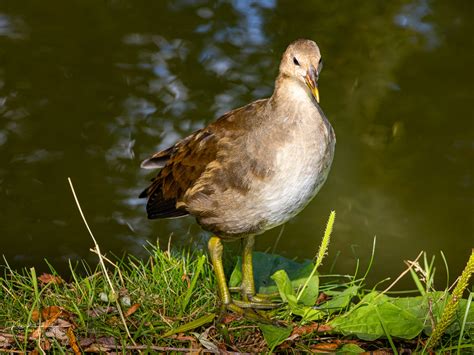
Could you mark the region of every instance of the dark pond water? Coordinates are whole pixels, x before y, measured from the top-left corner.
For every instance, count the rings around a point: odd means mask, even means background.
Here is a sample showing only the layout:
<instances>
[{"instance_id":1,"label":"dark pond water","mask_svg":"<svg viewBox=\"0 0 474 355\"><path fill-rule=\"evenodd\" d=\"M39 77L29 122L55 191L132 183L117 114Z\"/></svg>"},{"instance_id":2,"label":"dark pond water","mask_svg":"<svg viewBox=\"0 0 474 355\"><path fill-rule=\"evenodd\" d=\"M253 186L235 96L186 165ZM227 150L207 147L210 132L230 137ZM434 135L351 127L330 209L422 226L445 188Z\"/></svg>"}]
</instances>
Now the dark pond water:
<instances>
[{"instance_id":1,"label":"dark pond water","mask_svg":"<svg viewBox=\"0 0 474 355\"><path fill-rule=\"evenodd\" d=\"M46 271L45 257L59 270L66 271L68 258L96 260L89 250L92 244L76 209L66 179L71 176L88 219L103 250L120 255L126 252L145 256L143 246L148 241L166 244L171 233L174 245L204 246L206 236L191 218L150 222L145 217L143 201L136 198L151 176L139 168L139 162L155 150L166 147L230 109L271 94L281 53L289 42L301 37L317 40L326 63L320 79L321 105L336 130L338 140L334 165L324 189L300 215L285 226L268 232L257 239L258 250L273 250L287 257L310 258L315 254L330 209L338 212L326 271L339 253L334 272L353 272L356 258L365 266L371 253L373 238L377 235L376 258L370 281L397 276L404 268L403 259L413 259L421 249L435 255L444 250L453 277L461 270L473 245L473 62L473 2L467 1L330 1L142 1L52 0L47 2L6 0L0 3L0 249L13 267L35 267ZM438 274L445 274L440 261Z\"/></svg>"}]
</instances>

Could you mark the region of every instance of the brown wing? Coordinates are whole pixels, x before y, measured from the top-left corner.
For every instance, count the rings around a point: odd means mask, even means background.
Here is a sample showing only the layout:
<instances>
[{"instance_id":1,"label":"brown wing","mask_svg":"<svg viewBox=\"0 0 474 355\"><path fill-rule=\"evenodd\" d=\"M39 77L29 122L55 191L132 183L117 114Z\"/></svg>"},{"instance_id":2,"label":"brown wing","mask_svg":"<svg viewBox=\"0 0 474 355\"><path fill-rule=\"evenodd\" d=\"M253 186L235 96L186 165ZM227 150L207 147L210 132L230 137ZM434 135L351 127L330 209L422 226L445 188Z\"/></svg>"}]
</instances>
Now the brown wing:
<instances>
[{"instance_id":1,"label":"brown wing","mask_svg":"<svg viewBox=\"0 0 474 355\"><path fill-rule=\"evenodd\" d=\"M188 188L199 178L209 162L215 159L217 138L211 128L207 127L196 132L184 139L180 141L172 147L157 153L142 163L142 167L147 168L162 168L158 174L152 181L151 185L140 194L140 198L148 198L147 205L148 219L167 218L183 216L189 214L186 210L176 208L176 202L181 199Z\"/></svg>"},{"instance_id":2,"label":"brown wing","mask_svg":"<svg viewBox=\"0 0 474 355\"><path fill-rule=\"evenodd\" d=\"M218 166L222 168L213 170L213 178L209 186L197 186L202 190L212 190L212 186L218 186L223 190L230 188L236 188L245 189L248 184L245 176L241 177L234 171L241 170L251 170L252 160L248 159L243 161L238 157L229 157L228 164L224 167L221 160L236 152L232 144L240 139L245 140L245 132L252 129L251 124L258 124L259 109L264 106L266 100L258 100L246 106L231 111L220 117L217 121L185 138L173 146L154 155L142 163L143 168L161 168L160 172L152 181L151 185L140 194L141 199L147 197L147 211L149 219L179 217L190 213L186 210L185 204L181 203L186 192L192 188L209 166ZM238 168L245 164L245 168ZM243 141L240 147L245 146ZM178 202L180 207L175 207Z\"/></svg>"}]
</instances>

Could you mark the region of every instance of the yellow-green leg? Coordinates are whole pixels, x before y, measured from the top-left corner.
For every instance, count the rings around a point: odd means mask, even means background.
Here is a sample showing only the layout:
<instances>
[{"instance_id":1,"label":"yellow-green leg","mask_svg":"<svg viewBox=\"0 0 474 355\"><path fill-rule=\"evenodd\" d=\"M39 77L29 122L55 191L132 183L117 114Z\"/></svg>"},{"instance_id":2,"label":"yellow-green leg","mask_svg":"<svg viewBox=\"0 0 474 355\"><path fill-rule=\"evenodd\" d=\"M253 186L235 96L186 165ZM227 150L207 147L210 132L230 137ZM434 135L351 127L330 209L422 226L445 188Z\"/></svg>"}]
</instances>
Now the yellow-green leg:
<instances>
[{"instance_id":1,"label":"yellow-green leg","mask_svg":"<svg viewBox=\"0 0 474 355\"><path fill-rule=\"evenodd\" d=\"M254 236L248 236L244 241L244 246L242 256L242 280L240 288L242 295L243 301L249 301L255 294L255 289L253 269L252 253L255 239Z\"/></svg>"},{"instance_id":2,"label":"yellow-green leg","mask_svg":"<svg viewBox=\"0 0 474 355\"><path fill-rule=\"evenodd\" d=\"M208 243L208 247L210 255L217 281L219 293L222 302L225 307L237 313L243 313L243 310L239 307L234 305L232 301L228 287L226 282L222 260L223 248L220 238L212 236Z\"/></svg>"},{"instance_id":3,"label":"yellow-green leg","mask_svg":"<svg viewBox=\"0 0 474 355\"><path fill-rule=\"evenodd\" d=\"M277 305L269 303L264 303L259 300L252 301L255 293L254 286L251 253L252 243L248 245L245 257L245 272L242 283L245 288L245 299L241 301L237 300L232 300L229 289L226 282L222 260L223 246L220 238L216 236L212 236L208 243L208 247L210 255L217 281L220 298L224 306L228 309L237 313L244 313L243 308L272 308Z\"/></svg>"},{"instance_id":4,"label":"yellow-green leg","mask_svg":"<svg viewBox=\"0 0 474 355\"><path fill-rule=\"evenodd\" d=\"M240 288L242 295L242 299L245 301L250 301L250 303L259 306L253 306L256 308L274 308L278 306L278 304L268 302L268 299L272 298L279 294L272 294L268 295L256 294L255 287L254 279L253 266L252 254L255 241L255 236L250 236L244 239L244 245L242 257L242 282Z\"/></svg>"}]
</instances>

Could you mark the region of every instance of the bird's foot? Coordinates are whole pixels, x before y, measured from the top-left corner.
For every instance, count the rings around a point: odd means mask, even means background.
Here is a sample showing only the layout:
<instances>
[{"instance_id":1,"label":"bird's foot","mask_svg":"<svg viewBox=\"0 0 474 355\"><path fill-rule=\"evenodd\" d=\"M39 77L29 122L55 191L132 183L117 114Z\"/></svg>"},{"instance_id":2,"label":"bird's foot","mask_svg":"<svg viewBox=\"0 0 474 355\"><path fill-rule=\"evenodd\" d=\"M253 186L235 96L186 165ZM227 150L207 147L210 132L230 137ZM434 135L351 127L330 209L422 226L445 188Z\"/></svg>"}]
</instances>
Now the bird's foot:
<instances>
[{"instance_id":1,"label":"bird's foot","mask_svg":"<svg viewBox=\"0 0 474 355\"><path fill-rule=\"evenodd\" d=\"M248 309L248 308L253 309L272 309L277 308L281 305L280 303L270 302L266 300L259 298L256 296L247 296L247 300L233 300L234 304L241 308Z\"/></svg>"},{"instance_id":2,"label":"bird's foot","mask_svg":"<svg viewBox=\"0 0 474 355\"><path fill-rule=\"evenodd\" d=\"M277 321L273 320L267 316L264 312L260 311L254 307L250 307L248 304L241 301L232 301L231 303L223 305L224 309L233 313L237 314L243 318L261 323L277 325L282 325Z\"/></svg>"},{"instance_id":3,"label":"bird's foot","mask_svg":"<svg viewBox=\"0 0 474 355\"><path fill-rule=\"evenodd\" d=\"M246 292L240 287L232 287L228 289L230 292L241 293L243 301L235 300L234 303L239 304L243 308L270 309L279 307L282 304L277 302L272 302L272 299L279 298L279 292L267 294L255 293L254 294Z\"/></svg>"},{"instance_id":4,"label":"bird's foot","mask_svg":"<svg viewBox=\"0 0 474 355\"><path fill-rule=\"evenodd\" d=\"M280 298L280 294L278 292L268 293L251 293L244 291L242 287L238 286L236 287L229 287L230 292L239 293L243 296L242 297L243 300L247 300L254 303L263 303L274 304L279 305L279 303L275 303L270 301L276 298ZM274 308L276 307L272 307L270 308Z\"/></svg>"}]
</instances>

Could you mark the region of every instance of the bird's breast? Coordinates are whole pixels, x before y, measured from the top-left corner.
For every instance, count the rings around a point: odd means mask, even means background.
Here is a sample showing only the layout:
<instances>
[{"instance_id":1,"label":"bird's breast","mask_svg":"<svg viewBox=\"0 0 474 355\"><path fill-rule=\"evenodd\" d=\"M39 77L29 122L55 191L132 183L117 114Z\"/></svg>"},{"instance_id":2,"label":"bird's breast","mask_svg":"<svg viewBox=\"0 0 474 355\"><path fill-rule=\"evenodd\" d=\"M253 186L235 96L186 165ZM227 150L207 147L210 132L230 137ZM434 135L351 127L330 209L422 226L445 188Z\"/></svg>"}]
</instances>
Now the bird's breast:
<instances>
[{"instance_id":1,"label":"bird's breast","mask_svg":"<svg viewBox=\"0 0 474 355\"><path fill-rule=\"evenodd\" d=\"M328 175L334 152L334 143L331 137L332 131L331 127L326 125L326 121L314 126L302 126L298 132L294 132L293 139L282 146L276 151L273 169L274 173L271 177L259 191L261 203L265 205L261 218L265 220L268 228L284 223L293 217L305 207L316 194L324 183Z\"/></svg>"},{"instance_id":2,"label":"bird's breast","mask_svg":"<svg viewBox=\"0 0 474 355\"><path fill-rule=\"evenodd\" d=\"M238 164L223 163L221 171L216 165L214 174L207 174L204 178L209 179L198 185L197 191L193 193L187 202L187 207L191 214L195 215L202 227L224 238L238 238L251 234L259 234L278 225L285 223L303 209L316 194L326 180L333 157L335 140L331 127L325 118L318 114L296 123L268 126L263 130L255 130L250 136L242 137L249 144L239 147L240 151L234 150L232 156L239 157Z\"/></svg>"}]
</instances>

